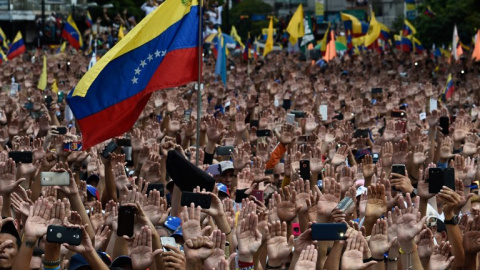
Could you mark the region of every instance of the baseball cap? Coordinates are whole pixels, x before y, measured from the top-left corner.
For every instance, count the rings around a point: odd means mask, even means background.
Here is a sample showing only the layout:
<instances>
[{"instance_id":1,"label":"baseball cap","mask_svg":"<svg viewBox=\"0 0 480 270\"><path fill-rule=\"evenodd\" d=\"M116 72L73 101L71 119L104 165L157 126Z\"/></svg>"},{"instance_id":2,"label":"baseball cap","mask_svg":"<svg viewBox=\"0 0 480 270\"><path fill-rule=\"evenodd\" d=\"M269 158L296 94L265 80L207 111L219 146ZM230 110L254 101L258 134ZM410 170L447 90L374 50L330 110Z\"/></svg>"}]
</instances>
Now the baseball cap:
<instances>
[{"instance_id":1,"label":"baseball cap","mask_svg":"<svg viewBox=\"0 0 480 270\"><path fill-rule=\"evenodd\" d=\"M175 231L179 226L180 228L181 223L181 219L178 217L168 216L164 224L164 226L172 231Z\"/></svg>"},{"instance_id":2,"label":"baseball cap","mask_svg":"<svg viewBox=\"0 0 480 270\"><path fill-rule=\"evenodd\" d=\"M218 191L223 193L229 196L230 196L227 186L223 185L225 184L220 183L216 183L216 184Z\"/></svg>"},{"instance_id":3,"label":"baseball cap","mask_svg":"<svg viewBox=\"0 0 480 270\"><path fill-rule=\"evenodd\" d=\"M94 197L98 200L100 200L100 198L97 188L94 187L90 185L87 185L87 192L90 196Z\"/></svg>"},{"instance_id":4,"label":"baseball cap","mask_svg":"<svg viewBox=\"0 0 480 270\"><path fill-rule=\"evenodd\" d=\"M220 166L220 170L222 174L226 171L231 169L232 170L234 169L233 162L229 161L223 161L219 163Z\"/></svg>"},{"instance_id":5,"label":"baseball cap","mask_svg":"<svg viewBox=\"0 0 480 270\"><path fill-rule=\"evenodd\" d=\"M360 149L356 152L355 157L355 159L359 159L363 157L368 154L369 155L371 155L371 151L367 149Z\"/></svg>"},{"instance_id":6,"label":"baseball cap","mask_svg":"<svg viewBox=\"0 0 480 270\"><path fill-rule=\"evenodd\" d=\"M174 236L179 236L183 237L182 227L180 226L171 234L172 238Z\"/></svg>"},{"instance_id":7,"label":"baseball cap","mask_svg":"<svg viewBox=\"0 0 480 270\"><path fill-rule=\"evenodd\" d=\"M77 253L71 257L69 266L68 270L75 270L80 268L84 266L89 266L89 264L87 260L81 255ZM97 253L104 263L109 267L112 262L110 256L106 253L101 251L97 251Z\"/></svg>"},{"instance_id":8,"label":"baseball cap","mask_svg":"<svg viewBox=\"0 0 480 270\"><path fill-rule=\"evenodd\" d=\"M125 266L132 266L132 260L129 256L123 255L118 257L111 263L111 267L118 267L124 269Z\"/></svg>"}]
</instances>

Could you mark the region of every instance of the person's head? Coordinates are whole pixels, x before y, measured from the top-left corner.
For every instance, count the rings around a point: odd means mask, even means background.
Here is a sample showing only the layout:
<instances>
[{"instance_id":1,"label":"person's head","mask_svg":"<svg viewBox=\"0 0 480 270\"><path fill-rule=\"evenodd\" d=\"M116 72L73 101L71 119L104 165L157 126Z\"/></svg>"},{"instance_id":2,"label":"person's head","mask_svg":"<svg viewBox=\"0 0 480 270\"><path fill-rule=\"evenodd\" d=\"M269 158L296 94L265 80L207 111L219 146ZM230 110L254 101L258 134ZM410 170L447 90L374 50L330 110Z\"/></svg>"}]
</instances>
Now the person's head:
<instances>
[{"instance_id":1,"label":"person's head","mask_svg":"<svg viewBox=\"0 0 480 270\"><path fill-rule=\"evenodd\" d=\"M273 171L274 181L275 186L279 187L281 184L283 180L285 174L284 173L284 163L279 163L274 167Z\"/></svg>"},{"instance_id":2,"label":"person's head","mask_svg":"<svg viewBox=\"0 0 480 270\"><path fill-rule=\"evenodd\" d=\"M445 224L440 220L438 219L436 222L436 230L434 231L432 231L435 239L438 244L444 242L442 241L447 241L447 233Z\"/></svg>"},{"instance_id":3,"label":"person's head","mask_svg":"<svg viewBox=\"0 0 480 270\"><path fill-rule=\"evenodd\" d=\"M223 161L219 163L220 167L220 174L214 177L215 181L219 183L221 183L227 186L227 188L230 188L232 183L234 170L233 163L230 161Z\"/></svg>"},{"instance_id":4,"label":"person's head","mask_svg":"<svg viewBox=\"0 0 480 270\"><path fill-rule=\"evenodd\" d=\"M228 187L221 183L216 183L216 184L218 191L218 195L219 199L223 201L225 199L229 197L229 192Z\"/></svg>"},{"instance_id":5,"label":"person's head","mask_svg":"<svg viewBox=\"0 0 480 270\"><path fill-rule=\"evenodd\" d=\"M12 266L15 260L18 253L19 247L16 239L13 235L6 233L0 233L0 244L2 244L8 241L10 241L10 245L9 243L4 249L0 250L0 269L10 269Z\"/></svg>"},{"instance_id":6,"label":"person's head","mask_svg":"<svg viewBox=\"0 0 480 270\"><path fill-rule=\"evenodd\" d=\"M34 248L34 249L31 261L30 262L30 270L38 270L42 269L42 259L41 257L44 253L44 251L38 248Z\"/></svg>"}]
</instances>

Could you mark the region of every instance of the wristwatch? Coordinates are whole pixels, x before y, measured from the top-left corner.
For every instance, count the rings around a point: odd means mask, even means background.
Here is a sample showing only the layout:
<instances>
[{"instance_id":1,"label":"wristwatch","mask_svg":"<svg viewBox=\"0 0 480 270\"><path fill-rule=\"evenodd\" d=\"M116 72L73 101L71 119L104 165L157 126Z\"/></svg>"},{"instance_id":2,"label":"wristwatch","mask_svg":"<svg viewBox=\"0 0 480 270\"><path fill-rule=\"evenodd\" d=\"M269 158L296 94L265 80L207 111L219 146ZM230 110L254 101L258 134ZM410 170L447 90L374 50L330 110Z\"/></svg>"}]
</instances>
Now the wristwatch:
<instances>
[{"instance_id":1,"label":"wristwatch","mask_svg":"<svg viewBox=\"0 0 480 270\"><path fill-rule=\"evenodd\" d=\"M458 225L459 221L459 217L456 215L454 215L452 219L448 220L444 220L444 224L447 225Z\"/></svg>"}]
</instances>

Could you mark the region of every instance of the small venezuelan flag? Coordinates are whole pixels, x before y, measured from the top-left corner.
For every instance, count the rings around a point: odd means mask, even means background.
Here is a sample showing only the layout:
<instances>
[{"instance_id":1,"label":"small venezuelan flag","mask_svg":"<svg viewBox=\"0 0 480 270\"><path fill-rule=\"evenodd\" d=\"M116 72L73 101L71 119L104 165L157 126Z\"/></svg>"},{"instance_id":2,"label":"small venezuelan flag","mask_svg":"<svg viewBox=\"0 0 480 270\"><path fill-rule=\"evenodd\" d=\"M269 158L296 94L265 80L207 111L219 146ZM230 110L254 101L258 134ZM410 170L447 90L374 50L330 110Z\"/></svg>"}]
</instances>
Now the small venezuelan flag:
<instances>
[{"instance_id":1,"label":"small venezuelan flag","mask_svg":"<svg viewBox=\"0 0 480 270\"><path fill-rule=\"evenodd\" d=\"M90 28L92 27L93 23L91 16L88 10L86 13L86 21L85 21L87 26Z\"/></svg>"},{"instance_id":2,"label":"small venezuelan flag","mask_svg":"<svg viewBox=\"0 0 480 270\"><path fill-rule=\"evenodd\" d=\"M26 49L22 36L21 32L19 31L16 36L12 44L10 45L9 50L7 54L8 59L11 60L15 58L20 55L26 51Z\"/></svg>"},{"instance_id":3,"label":"small venezuelan flag","mask_svg":"<svg viewBox=\"0 0 480 270\"><path fill-rule=\"evenodd\" d=\"M78 29L70 13L64 27L62 33L62 38L66 39L74 48L78 50L82 47L83 47L83 42L80 31Z\"/></svg>"},{"instance_id":4,"label":"small venezuelan flag","mask_svg":"<svg viewBox=\"0 0 480 270\"><path fill-rule=\"evenodd\" d=\"M68 94L67 101L81 129L83 140L83 147L88 148L108 139L122 134L131 128L143 110L153 92L157 90L179 86L198 79L199 42L198 31L199 9L198 0L167 0L146 17L96 63L82 78L73 91Z\"/></svg>"},{"instance_id":5,"label":"small venezuelan flag","mask_svg":"<svg viewBox=\"0 0 480 270\"><path fill-rule=\"evenodd\" d=\"M444 91L443 96L443 100L445 101L449 99L453 94L455 89L454 81L453 81L451 73L450 73L448 77L446 85Z\"/></svg>"}]
</instances>

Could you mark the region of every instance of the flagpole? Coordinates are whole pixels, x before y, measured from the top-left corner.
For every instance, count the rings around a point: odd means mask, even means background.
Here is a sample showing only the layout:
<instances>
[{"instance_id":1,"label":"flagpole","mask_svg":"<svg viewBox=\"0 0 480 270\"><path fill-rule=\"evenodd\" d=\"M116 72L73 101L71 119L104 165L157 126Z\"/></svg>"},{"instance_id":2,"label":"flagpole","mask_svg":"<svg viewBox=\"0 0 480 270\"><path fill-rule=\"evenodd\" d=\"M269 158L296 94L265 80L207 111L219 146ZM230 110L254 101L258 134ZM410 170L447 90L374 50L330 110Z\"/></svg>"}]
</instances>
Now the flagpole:
<instances>
[{"instance_id":1,"label":"flagpole","mask_svg":"<svg viewBox=\"0 0 480 270\"><path fill-rule=\"evenodd\" d=\"M198 21L198 50L199 48L198 55L198 70L197 93L197 115L196 138L196 166L200 165L199 164L200 154L200 134L201 116L202 94L201 84L202 66L203 55L202 54L202 16L203 0L199 0Z\"/></svg>"}]
</instances>

